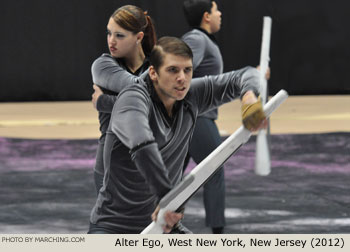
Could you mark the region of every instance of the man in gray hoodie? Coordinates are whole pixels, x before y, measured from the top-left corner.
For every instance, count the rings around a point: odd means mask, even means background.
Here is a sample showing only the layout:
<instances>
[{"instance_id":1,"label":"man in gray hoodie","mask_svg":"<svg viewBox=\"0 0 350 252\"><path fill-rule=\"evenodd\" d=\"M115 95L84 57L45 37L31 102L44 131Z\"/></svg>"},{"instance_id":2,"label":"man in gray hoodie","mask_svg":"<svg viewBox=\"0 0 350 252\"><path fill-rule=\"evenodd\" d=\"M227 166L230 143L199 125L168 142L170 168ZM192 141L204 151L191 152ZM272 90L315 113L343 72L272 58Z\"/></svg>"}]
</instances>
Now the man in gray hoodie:
<instances>
[{"instance_id":1,"label":"man in gray hoodie","mask_svg":"<svg viewBox=\"0 0 350 252\"><path fill-rule=\"evenodd\" d=\"M150 58L149 75L136 81L121 91L115 104L111 116L111 120L107 131L104 152L105 171L103 186L100 191L95 205L91 213L89 233L139 233L157 217L157 205L160 199L174 187L182 178L183 164L198 115L236 98L240 97L244 106L243 123L249 130L257 130L263 123L265 118L261 104L256 97L259 93L259 74L255 68L249 67L219 75L200 78L192 80L192 51L182 40L172 37L162 37L153 49ZM177 223L184 215L180 213L168 212L165 215L166 226L163 227L165 233L171 232L178 228Z\"/></svg>"}]
</instances>

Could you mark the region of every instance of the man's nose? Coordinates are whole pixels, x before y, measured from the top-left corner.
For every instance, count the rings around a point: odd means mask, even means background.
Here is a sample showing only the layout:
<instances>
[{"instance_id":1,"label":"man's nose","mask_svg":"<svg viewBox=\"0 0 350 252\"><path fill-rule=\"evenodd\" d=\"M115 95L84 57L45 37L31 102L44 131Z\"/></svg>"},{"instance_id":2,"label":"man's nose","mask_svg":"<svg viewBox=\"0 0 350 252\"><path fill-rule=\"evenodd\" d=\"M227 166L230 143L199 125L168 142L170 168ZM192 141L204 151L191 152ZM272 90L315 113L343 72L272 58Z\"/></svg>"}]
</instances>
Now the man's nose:
<instances>
[{"instance_id":1,"label":"man's nose","mask_svg":"<svg viewBox=\"0 0 350 252\"><path fill-rule=\"evenodd\" d=\"M185 74L183 70L181 71L180 71L178 75L177 80L183 82L185 79Z\"/></svg>"}]
</instances>

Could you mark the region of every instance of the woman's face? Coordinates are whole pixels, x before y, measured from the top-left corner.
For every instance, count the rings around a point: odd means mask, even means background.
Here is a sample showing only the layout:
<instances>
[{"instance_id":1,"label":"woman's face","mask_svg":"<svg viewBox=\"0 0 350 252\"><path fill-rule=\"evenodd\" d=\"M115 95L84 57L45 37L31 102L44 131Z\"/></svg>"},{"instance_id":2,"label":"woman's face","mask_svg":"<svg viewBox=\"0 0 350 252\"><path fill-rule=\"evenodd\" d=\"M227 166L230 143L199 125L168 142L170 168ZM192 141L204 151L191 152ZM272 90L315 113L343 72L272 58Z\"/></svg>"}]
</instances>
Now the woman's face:
<instances>
[{"instance_id":1,"label":"woman's face","mask_svg":"<svg viewBox=\"0 0 350 252\"><path fill-rule=\"evenodd\" d=\"M107 27L107 41L110 53L113 57L117 58L121 58L126 57L135 51L137 46L140 41L138 41L138 36L132 32L124 29L117 24L112 18L110 18Z\"/></svg>"}]
</instances>

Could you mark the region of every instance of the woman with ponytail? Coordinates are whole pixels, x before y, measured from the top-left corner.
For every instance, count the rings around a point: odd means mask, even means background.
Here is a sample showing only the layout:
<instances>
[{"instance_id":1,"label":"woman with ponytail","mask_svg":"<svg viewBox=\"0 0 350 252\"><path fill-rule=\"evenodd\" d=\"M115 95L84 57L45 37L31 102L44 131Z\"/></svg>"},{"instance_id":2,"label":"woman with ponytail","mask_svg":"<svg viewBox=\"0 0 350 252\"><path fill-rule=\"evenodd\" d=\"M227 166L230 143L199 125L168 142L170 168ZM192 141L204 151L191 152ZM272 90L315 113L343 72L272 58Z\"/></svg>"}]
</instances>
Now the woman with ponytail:
<instances>
[{"instance_id":1,"label":"woman with ponytail","mask_svg":"<svg viewBox=\"0 0 350 252\"><path fill-rule=\"evenodd\" d=\"M131 5L126 5L117 9L110 17L107 26L107 40L109 52L104 54L94 61L91 68L95 92L92 96L92 100L99 113L100 130L101 134L96 156L96 163L94 169L94 177L96 189L98 193L103 184L104 169L103 156L104 143L114 103L118 94L128 83L137 82L137 78L148 69L149 65L148 58L157 40L153 23L149 15L138 7Z\"/></svg>"}]
</instances>

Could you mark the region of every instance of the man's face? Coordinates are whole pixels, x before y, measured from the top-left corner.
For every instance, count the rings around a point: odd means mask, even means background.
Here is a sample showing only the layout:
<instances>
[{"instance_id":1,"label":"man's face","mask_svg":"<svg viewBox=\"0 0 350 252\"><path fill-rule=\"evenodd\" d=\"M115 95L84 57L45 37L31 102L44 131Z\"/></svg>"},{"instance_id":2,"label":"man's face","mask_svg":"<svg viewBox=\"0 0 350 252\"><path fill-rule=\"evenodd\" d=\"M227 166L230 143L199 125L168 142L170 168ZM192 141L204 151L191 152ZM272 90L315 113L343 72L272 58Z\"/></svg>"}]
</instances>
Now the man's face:
<instances>
[{"instance_id":1,"label":"man's face","mask_svg":"<svg viewBox=\"0 0 350 252\"><path fill-rule=\"evenodd\" d=\"M216 2L213 1L212 4L211 13L209 14L210 16L210 24L211 32L214 33L218 32L220 30L221 24L221 12L218 10Z\"/></svg>"},{"instance_id":2,"label":"man's face","mask_svg":"<svg viewBox=\"0 0 350 252\"><path fill-rule=\"evenodd\" d=\"M159 67L158 72L151 65L149 74L154 84L155 89L158 95L162 101L165 105L171 105L175 103L175 101L184 99L189 89L192 78L192 59L186 57L178 56L171 54L165 54L162 66Z\"/></svg>"}]
</instances>

